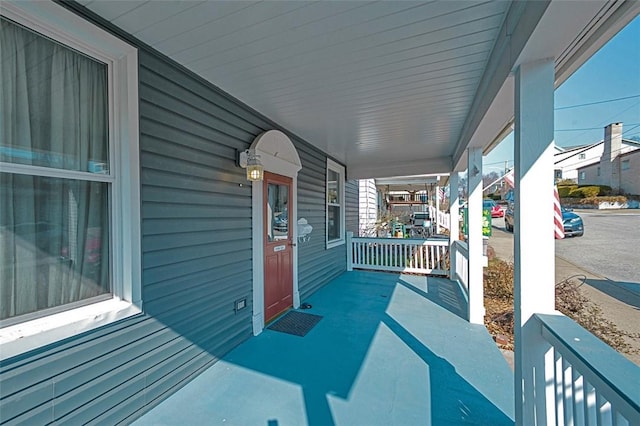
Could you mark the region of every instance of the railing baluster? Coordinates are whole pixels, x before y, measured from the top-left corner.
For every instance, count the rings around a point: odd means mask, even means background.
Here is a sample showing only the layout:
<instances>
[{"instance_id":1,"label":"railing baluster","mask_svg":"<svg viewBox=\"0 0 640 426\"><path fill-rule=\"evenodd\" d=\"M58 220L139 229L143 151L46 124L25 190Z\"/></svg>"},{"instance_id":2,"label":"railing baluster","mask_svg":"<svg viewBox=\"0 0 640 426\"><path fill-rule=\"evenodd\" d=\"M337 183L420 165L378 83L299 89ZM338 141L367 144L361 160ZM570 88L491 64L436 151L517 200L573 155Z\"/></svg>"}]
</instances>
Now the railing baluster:
<instances>
[{"instance_id":1,"label":"railing baluster","mask_svg":"<svg viewBox=\"0 0 640 426\"><path fill-rule=\"evenodd\" d=\"M574 423L572 405L573 398L572 387L572 366L567 362L563 359L562 365L563 369L563 394L564 398L563 407L564 413L565 425L573 425Z\"/></svg>"},{"instance_id":2,"label":"railing baluster","mask_svg":"<svg viewBox=\"0 0 640 426\"><path fill-rule=\"evenodd\" d=\"M585 410L585 396L584 391L583 376L573 367L572 372L573 400L573 408L572 406L575 422L575 424L580 425L585 424L585 420L584 416Z\"/></svg>"},{"instance_id":3,"label":"railing baluster","mask_svg":"<svg viewBox=\"0 0 640 426\"><path fill-rule=\"evenodd\" d=\"M585 416L586 424L590 426L596 426L597 422L596 394L595 389L585 378L584 382L585 396Z\"/></svg>"},{"instance_id":4,"label":"railing baluster","mask_svg":"<svg viewBox=\"0 0 640 426\"><path fill-rule=\"evenodd\" d=\"M365 264L367 265L371 264L370 258L371 258L370 254L372 247L372 243L369 244L368 243L366 248L365 255Z\"/></svg>"},{"instance_id":5,"label":"railing baluster","mask_svg":"<svg viewBox=\"0 0 640 426\"><path fill-rule=\"evenodd\" d=\"M563 379L562 364L562 357L560 353L555 348L553 349L554 355L554 363L555 361L554 370L554 390L556 410L556 424L559 425L564 424L564 415L563 392L563 387L562 383Z\"/></svg>"},{"instance_id":6,"label":"railing baluster","mask_svg":"<svg viewBox=\"0 0 640 426\"><path fill-rule=\"evenodd\" d=\"M600 394L602 393L597 392L596 397L598 412L597 422L598 426L612 426L611 411L611 404Z\"/></svg>"},{"instance_id":7,"label":"railing baluster","mask_svg":"<svg viewBox=\"0 0 640 426\"><path fill-rule=\"evenodd\" d=\"M383 248L385 260L384 262L384 266L388 266L386 267L392 266L391 251L390 252L391 246L390 244L385 244Z\"/></svg>"}]
</instances>

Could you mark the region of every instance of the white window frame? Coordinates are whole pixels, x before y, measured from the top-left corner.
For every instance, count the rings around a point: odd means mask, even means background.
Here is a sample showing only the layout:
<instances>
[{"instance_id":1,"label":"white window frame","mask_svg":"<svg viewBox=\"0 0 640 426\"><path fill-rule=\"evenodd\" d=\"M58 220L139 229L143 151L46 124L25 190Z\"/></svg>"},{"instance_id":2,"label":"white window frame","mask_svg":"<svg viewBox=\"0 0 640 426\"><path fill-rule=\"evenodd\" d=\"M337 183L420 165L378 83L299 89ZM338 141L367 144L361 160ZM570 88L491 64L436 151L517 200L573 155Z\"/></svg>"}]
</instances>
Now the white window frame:
<instances>
[{"instance_id":1,"label":"white window frame","mask_svg":"<svg viewBox=\"0 0 640 426\"><path fill-rule=\"evenodd\" d=\"M325 233L326 247L327 249L342 245L346 243L345 232L345 167L328 158L327 157L325 190ZM329 240L329 206L340 206L340 237L337 239ZM329 171L334 171L339 175L338 180L339 203L333 204L329 204L328 197L327 198L329 187Z\"/></svg>"},{"instance_id":2,"label":"white window frame","mask_svg":"<svg viewBox=\"0 0 640 426\"><path fill-rule=\"evenodd\" d=\"M29 2L4 0L0 11L1 15L28 28L107 64L108 78L110 160L109 175L105 176L106 181L111 182L111 268L113 298L28 321L0 328L0 361L26 352L85 332L142 312L141 287L141 254L138 97L138 56L137 49L53 2ZM17 173L29 173L29 166L1 163L2 170ZM52 171L52 176L69 177L70 173Z\"/></svg>"}]
</instances>

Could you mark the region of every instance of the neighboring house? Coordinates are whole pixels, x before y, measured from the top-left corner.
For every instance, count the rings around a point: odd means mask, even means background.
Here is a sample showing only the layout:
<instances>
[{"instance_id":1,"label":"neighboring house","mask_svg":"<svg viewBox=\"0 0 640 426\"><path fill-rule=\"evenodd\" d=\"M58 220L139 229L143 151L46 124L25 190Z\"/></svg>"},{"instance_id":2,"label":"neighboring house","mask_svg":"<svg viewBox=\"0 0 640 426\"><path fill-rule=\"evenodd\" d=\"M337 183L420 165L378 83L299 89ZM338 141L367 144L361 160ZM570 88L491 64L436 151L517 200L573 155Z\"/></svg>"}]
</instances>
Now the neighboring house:
<instances>
[{"instance_id":1,"label":"neighboring house","mask_svg":"<svg viewBox=\"0 0 640 426\"><path fill-rule=\"evenodd\" d=\"M381 178L375 179L376 187L382 201L381 206L381 210L392 215L393 218L404 222L408 221L412 213L427 211L430 205L435 205L435 199L441 179L440 175L419 175L415 176L402 176L390 178Z\"/></svg>"},{"instance_id":2,"label":"neighboring house","mask_svg":"<svg viewBox=\"0 0 640 426\"><path fill-rule=\"evenodd\" d=\"M610 186L615 193L640 194L640 143L622 138L622 123L613 123L605 128L605 139L599 143L601 155L597 160L578 168L578 184L583 185L593 184Z\"/></svg>"},{"instance_id":3,"label":"neighboring house","mask_svg":"<svg viewBox=\"0 0 640 426\"><path fill-rule=\"evenodd\" d=\"M622 132L622 123L614 123L605 127L605 139L595 143L566 148L556 147L559 151L554 154L555 172L555 178L558 180L573 180L580 184L578 169L593 165L600 162L601 157L605 151L607 129L613 128L613 133L619 136L619 144L615 149L618 154L622 154L640 149L640 143L630 140L621 138Z\"/></svg>"}]
</instances>

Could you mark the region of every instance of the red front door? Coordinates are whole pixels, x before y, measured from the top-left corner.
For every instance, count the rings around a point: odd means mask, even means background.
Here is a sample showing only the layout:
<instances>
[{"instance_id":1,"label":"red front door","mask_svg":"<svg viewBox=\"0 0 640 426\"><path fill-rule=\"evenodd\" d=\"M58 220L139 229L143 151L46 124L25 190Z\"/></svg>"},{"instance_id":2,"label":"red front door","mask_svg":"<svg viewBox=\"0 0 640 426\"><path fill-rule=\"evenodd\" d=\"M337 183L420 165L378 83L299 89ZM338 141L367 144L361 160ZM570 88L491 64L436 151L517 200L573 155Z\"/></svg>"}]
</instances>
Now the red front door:
<instances>
[{"instance_id":1,"label":"red front door","mask_svg":"<svg viewBox=\"0 0 640 426\"><path fill-rule=\"evenodd\" d=\"M293 245L291 224L288 218L293 217L293 207L291 202L292 192L292 179L287 177L265 172L263 185L264 213L264 282L265 324L292 306L293 302L293 260L292 249Z\"/></svg>"}]
</instances>

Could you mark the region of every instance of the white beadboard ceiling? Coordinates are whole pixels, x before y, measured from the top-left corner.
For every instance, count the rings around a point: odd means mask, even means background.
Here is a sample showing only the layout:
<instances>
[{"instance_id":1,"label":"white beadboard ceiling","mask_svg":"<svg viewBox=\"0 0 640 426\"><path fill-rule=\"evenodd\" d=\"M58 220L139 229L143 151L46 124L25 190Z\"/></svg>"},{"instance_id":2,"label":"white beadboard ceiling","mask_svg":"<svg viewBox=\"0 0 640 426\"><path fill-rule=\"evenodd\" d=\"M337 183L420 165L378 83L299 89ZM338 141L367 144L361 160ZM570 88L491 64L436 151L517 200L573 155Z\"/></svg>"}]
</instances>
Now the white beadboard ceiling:
<instances>
[{"instance_id":1,"label":"white beadboard ceiling","mask_svg":"<svg viewBox=\"0 0 640 426\"><path fill-rule=\"evenodd\" d=\"M564 57L564 75L568 75L630 19L631 10L620 14L622 2L578 1L554 2L549 6L544 2L478 1L378 1L124 1L80 0L82 5L171 58L347 165L349 177L377 177L429 173L445 173L463 167L464 151L468 145L487 147L513 116L509 70L520 61L546 57Z\"/></svg>"}]
</instances>

